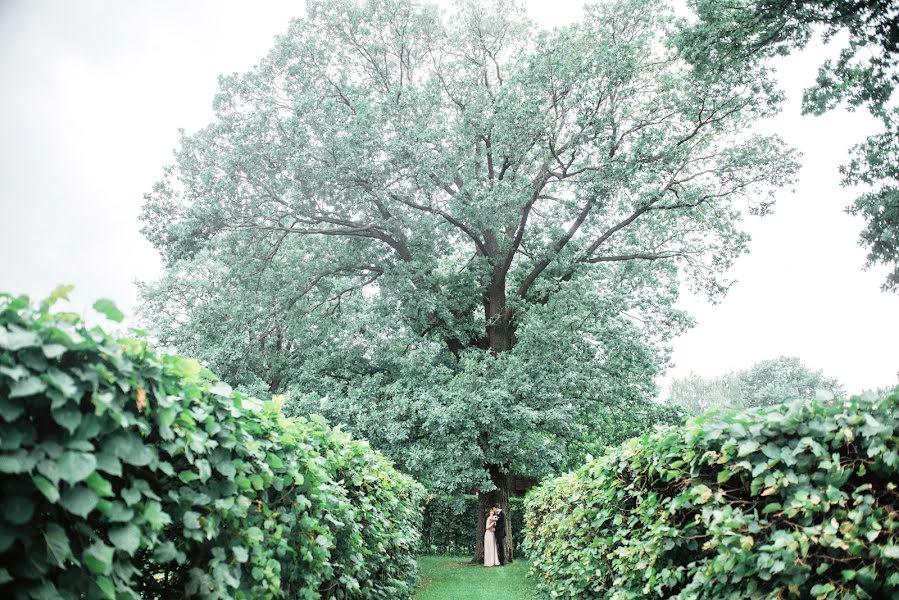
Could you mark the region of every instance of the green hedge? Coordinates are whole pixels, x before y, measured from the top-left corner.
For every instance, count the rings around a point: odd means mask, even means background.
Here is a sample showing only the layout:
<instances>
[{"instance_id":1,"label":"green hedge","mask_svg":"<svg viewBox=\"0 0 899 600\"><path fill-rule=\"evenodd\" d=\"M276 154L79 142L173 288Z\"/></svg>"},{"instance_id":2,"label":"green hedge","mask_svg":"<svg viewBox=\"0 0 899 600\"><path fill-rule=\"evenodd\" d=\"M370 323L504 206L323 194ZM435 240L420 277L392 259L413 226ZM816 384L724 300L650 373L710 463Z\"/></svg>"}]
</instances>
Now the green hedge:
<instances>
[{"instance_id":1,"label":"green hedge","mask_svg":"<svg viewBox=\"0 0 899 600\"><path fill-rule=\"evenodd\" d=\"M284 419L275 402L263 403L231 391L193 360L154 353L144 340L115 340L98 327L88 328L76 315L50 312L52 298L36 308L24 297L0 296L0 598L170 598L190 596L210 598L410 598L417 579L415 563L423 488L371 449L319 420ZM94 306L115 321L122 315L106 300Z\"/></svg>"},{"instance_id":2,"label":"green hedge","mask_svg":"<svg viewBox=\"0 0 899 600\"><path fill-rule=\"evenodd\" d=\"M574 472L545 484L529 495L526 504L527 547L533 562L533 572L545 594L559 598L711 598L720 599L803 598L836 599L899 597L899 452L899 388L885 398L827 402L800 401L763 410L707 414L691 420L684 426L661 430L626 443Z\"/></svg>"},{"instance_id":3,"label":"green hedge","mask_svg":"<svg viewBox=\"0 0 899 600\"><path fill-rule=\"evenodd\" d=\"M478 500L477 495L432 495L425 500L421 544L421 552L427 554L460 555L474 554L477 518ZM524 518L523 498L510 498L510 513L509 520L512 530L515 558L524 557L520 543L523 534Z\"/></svg>"}]
</instances>

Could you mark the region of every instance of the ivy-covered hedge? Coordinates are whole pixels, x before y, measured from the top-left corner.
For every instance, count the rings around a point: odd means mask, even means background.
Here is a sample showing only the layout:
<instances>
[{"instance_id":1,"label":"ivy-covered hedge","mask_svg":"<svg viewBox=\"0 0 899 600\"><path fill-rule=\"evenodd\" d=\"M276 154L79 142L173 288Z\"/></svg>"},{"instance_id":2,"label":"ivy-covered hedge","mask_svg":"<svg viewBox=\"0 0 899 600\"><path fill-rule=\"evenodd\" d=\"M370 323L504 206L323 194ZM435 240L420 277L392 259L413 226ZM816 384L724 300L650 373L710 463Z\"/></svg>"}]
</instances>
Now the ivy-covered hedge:
<instances>
[{"instance_id":1,"label":"ivy-covered hedge","mask_svg":"<svg viewBox=\"0 0 899 600\"><path fill-rule=\"evenodd\" d=\"M475 528L477 521L478 497L474 495L432 495L425 500L421 542L423 554L464 555L473 554L475 549ZM520 543L523 535L524 515L523 499L512 497L510 501L510 521L514 547L514 556L519 559L524 557Z\"/></svg>"},{"instance_id":2,"label":"ivy-covered hedge","mask_svg":"<svg viewBox=\"0 0 899 600\"><path fill-rule=\"evenodd\" d=\"M263 403L232 391L192 359L155 354L146 342L133 339L115 340L98 327L88 328L76 315L49 311L54 298L35 307L24 297L0 296L0 598L172 598L190 596L210 598L408 598L414 590L423 487L397 471L379 454L319 420L284 419L275 402ZM94 307L116 321L122 317L111 303L101 300Z\"/></svg>"},{"instance_id":3,"label":"ivy-covered hedge","mask_svg":"<svg viewBox=\"0 0 899 600\"><path fill-rule=\"evenodd\" d=\"M899 597L899 451L899 388L886 398L827 402L801 401L764 410L708 414L688 421L686 425L662 430L624 444L572 473L545 484L526 498L526 543L541 590L556 598L702 598L729 599L798 598L839 599Z\"/></svg>"}]
</instances>

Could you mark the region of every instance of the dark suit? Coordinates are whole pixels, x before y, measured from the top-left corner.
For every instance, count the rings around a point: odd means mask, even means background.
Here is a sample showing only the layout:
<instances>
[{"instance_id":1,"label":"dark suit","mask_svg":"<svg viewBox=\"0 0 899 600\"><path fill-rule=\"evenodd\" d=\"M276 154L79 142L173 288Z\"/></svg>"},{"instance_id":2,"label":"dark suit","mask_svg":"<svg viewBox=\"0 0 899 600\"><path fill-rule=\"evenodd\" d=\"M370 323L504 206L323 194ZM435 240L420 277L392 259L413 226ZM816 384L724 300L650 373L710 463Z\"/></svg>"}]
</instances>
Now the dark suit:
<instances>
[{"instance_id":1,"label":"dark suit","mask_svg":"<svg viewBox=\"0 0 899 600\"><path fill-rule=\"evenodd\" d=\"M500 565L505 565L505 549L506 523L504 511L497 514L497 520L495 528L495 534L498 556Z\"/></svg>"}]
</instances>

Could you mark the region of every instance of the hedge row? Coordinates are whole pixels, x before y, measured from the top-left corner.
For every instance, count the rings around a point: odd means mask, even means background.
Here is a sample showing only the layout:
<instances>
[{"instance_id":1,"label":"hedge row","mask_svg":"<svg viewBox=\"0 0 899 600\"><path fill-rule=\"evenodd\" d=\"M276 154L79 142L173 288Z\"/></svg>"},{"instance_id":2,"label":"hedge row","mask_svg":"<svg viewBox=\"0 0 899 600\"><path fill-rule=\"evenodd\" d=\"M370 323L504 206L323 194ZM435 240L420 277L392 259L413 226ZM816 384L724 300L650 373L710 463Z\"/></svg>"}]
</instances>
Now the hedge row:
<instances>
[{"instance_id":1,"label":"hedge row","mask_svg":"<svg viewBox=\"0 0 899 600\"><path fill-rule=\"evenodd\" d=\"M421 540L421 551L426 554L463 555L473 554L475 549L475 528L477 523L478 497L474 495L434 495L427 498L424 507L424 515ZM510 510L509 521L511 528L516 557L524 557L519 543L522 538L524 522L523 498L510 498Z\"/></svg>"},{"instance_id":2,"label":"hedge row","mask_svg":"<svg viewBox=\"0 0 899 600\"><path fill-rule=\"evenodd\" d=\"M98 327L88 328L76 315L49 312L54 297L36 308L26 298L0 294L0 595L5 598L362 598L410 598L416 582L415 555L424 489L367 446L317 420L285 419L274 402L263 403L231 391L193 360L154 353L143 340L115 340ZM112 304L101 300L94 307L116 321L122 317Z\"/></svg>"},{"instance_id":3,"label":"hedge row","mask_svg":"<svg viewBox=\"0 0 899 600\"><path fill-rule=\"evenodd\" d=\"M886 398L825 402L801 401L764 410L709 414L626 443L574 472L545 484L527 497L526 505L527 546L533 561L533 571L543 591L556 598L771 598L855 599L899 597L899 450L899 388Z\"/></svg>"}]
</instances>

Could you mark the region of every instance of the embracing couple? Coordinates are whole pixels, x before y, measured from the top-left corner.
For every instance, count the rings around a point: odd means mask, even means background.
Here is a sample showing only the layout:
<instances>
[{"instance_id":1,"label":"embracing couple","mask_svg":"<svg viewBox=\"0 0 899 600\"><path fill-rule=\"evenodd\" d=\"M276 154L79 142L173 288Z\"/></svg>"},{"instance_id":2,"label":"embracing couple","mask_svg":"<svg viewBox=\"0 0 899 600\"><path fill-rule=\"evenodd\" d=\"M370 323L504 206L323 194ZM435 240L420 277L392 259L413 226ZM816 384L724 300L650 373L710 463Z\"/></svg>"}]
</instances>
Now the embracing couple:
<instances>
[{"instance_id":1,"label":"embracing couple","mask_svg":"<svg viewBox=\"0 0 899 600\"><path fill-rule=\"evenodd\" d=\"M487 514L486 529L484 537L484 565L488 567L505 565L505 547L506 525L505 516L499 504L494 504L489 510Z\"/></svg>"}]
</instances>

